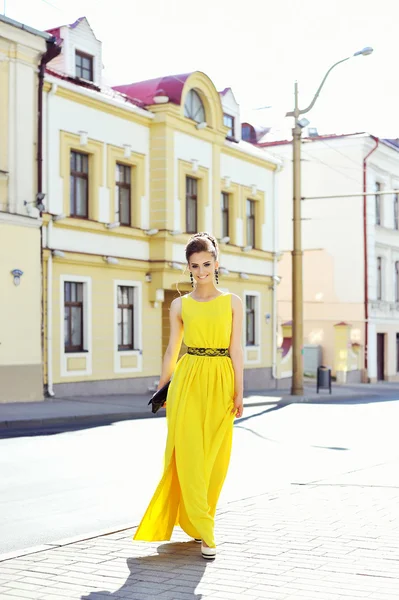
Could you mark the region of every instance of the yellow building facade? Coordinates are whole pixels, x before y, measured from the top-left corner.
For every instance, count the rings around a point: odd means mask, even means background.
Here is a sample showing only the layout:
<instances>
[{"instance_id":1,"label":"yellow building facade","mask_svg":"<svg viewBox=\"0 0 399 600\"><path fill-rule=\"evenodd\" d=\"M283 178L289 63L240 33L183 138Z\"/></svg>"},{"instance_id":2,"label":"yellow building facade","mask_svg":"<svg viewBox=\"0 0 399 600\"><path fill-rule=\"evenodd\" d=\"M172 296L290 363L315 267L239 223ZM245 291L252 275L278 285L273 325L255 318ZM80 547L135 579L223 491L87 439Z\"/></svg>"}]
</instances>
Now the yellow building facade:
<instances>
[{"instance_id":1,"label":"yellow building facade","mask_svg":"<svg viewBox=\"0 0 399 600\"><path fill-rule=\"evenodd\" d=\"M43 400L42 355L42 326L41 219L35 205L37 190L37 164L36 160L37 138L37 111L38 66L44 53L49 35L26 27L0 15L0 246L0 383L0 402Z\"/></svg>"},{"instance_id":2,"label":"yellow building facade","mask_svg":"<svg viewBox=\"0 0 399 600\"><path fill-rule=\"evenodd\" d=\"M91 83L79 77L80 57L74 62L62 54L55 67L50 63L45 86L45 118L46 122L45 179L48 210L43 216L44 382L49 395L65 396L120 393L144 393L156 386L169 333L168 311L172 298L191 289L183 249L193 231L210 231L220 240L220 288L241 296L246 312L244 339L246 389L275 387L277 353L274 312L276 271L275 182L278 160L240 140L239 108L230 89L219 94L211 80L201 72L105 89L88 63L86 76L92 75ZM98 50L86 19L58 33L64 39L69 35L78 56L81 48L87 55L91 39L94 63Z\"/></svg>"}]
</instances>

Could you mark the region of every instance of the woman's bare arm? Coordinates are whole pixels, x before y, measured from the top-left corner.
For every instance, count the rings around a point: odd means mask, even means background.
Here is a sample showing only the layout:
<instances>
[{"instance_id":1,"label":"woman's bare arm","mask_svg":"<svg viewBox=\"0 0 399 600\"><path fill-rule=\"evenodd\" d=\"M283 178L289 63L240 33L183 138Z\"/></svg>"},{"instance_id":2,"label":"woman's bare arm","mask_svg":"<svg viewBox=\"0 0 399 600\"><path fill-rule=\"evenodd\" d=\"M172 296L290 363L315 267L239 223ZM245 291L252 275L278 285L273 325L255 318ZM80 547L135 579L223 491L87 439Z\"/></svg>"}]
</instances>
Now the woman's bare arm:
<instances>
[{"instance_id":1,"label":"woman's bare arm","mask_svg":"<svg viewBox=\"0 0 399 600\"><path fill-rule=\"evenodd\" d=\"M170 334L168 346L163 359L162 372L158 388L159 389L165 385L170 379L174 371L180 350L183 336L183 323L181 315L181 309L182 301L180 297L172 301L170 309L170 314L169 318L170 322Z\"/></svg>"},{"instance_id":2,"label":"woman's bare arm","mask_svg":"<svg viewBox=\"0 0 399 600\"><path fill-rule=\"evenodd\" d=\"M233 313L232 324L232 330L229 351L232 362L235 378L234 401L234 407L233 411L237 417L241 417L243 413L243 398L244 362L242 344L243 309L242 302L238 296L232 294L232 309Z\"/></svg>"}]
</instances>

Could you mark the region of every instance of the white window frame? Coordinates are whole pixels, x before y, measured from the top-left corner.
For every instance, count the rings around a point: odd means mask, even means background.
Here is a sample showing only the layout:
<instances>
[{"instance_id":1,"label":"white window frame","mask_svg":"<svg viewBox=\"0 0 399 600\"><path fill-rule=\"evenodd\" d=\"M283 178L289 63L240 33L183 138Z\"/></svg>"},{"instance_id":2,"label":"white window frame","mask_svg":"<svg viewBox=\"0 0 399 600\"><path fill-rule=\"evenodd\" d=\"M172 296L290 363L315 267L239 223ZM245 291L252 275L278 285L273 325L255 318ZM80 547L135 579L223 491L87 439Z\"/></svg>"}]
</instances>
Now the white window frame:
<instances>
[{"instance_id":1,"label":"white window frame","mask_svg":"<svg viewBox=\"0 0 399 600\"><path fill-rule=\"evenodd\" d=\"M142 303L142 282L131 280L114 280L113 295L114 293L114 372L122 374L140 372L143 370L143 358L142 354L143 334ZM118 286L134 287L134 293L133 326L134 336L133 344L135 349L131 350L118 350ZM124 356L137 356L137 367L121 367L121 358Z\"/></svg>"},{"instance_id":2,"label":"white window frame","mask_svg":"<svg viewBox=\"0 0 399 600\"><path fill-rule=\"evenodd\" d=\"M244 313L243 341L245 364L259 364L261 361L261 338L262 334L261 329L261 318L260 314L261 302L261 293L257 291L244 291L243 303ZM247 346L246 343L246 300L249 295L255 297L255 345ZM253 352L257 352L257 358L253 359L248 359L248 354Z\"/></svg>"},{"instance_id":3,"label":"white window frame","mask_svg":"<svg viewBox=\"0 0 399 600\"><path fill-rule=\"evenodd\" d=\"M61 360L60 371L61 377L83 376L92 374L92 281L90 277L64 274L60 276L60 341L61 349L60 354ZM65 282L79 283L83 283L83 342L86 349L84 352L65 352L64 311L65 296L64 295ZM72 371L67 368L68 358L86 358L86 369Z\"/></svg>"}]
</instances>

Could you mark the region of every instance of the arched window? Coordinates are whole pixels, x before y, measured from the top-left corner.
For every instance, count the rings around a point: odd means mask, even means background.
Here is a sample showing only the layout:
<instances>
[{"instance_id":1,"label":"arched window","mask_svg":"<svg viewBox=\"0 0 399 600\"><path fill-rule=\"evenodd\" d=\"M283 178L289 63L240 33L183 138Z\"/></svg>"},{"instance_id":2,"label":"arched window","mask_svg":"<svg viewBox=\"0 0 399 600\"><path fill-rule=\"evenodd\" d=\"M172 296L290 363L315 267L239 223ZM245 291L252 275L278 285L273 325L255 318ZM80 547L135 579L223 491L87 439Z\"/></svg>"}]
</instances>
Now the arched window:
<instances>
[{"instance_id":1,"label":"arched window","mask_svg":"<svg viewBox=\"0 0 399 600\"><path fill-rule=\"evenodd\" d=\"M186 97L184 108L184 116L193 120L198 123L205 122L205 111L204 106L200 97L198 93L194 90L190 90Z\"/></svg>"}]
</instances>

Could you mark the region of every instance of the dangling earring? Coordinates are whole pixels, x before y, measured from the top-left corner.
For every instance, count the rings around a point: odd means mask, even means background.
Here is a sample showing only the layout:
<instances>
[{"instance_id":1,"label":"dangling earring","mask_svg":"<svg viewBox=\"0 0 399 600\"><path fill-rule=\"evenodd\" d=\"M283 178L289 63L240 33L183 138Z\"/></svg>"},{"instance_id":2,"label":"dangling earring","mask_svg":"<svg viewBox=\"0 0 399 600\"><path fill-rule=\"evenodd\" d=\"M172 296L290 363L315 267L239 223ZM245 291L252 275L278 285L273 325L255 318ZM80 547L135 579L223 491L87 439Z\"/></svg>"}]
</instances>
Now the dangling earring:
<instances>
[{"instance_id":1,"label":"dangling earring","mask_svg":"<svg viewBox=\"0 0 399 600\"><path fill-rule=\"evenodd\" d=\"M191 286L194 288L194 281L193 276L191 270L190 273Z\"/></svg>"},{"instance_id":2,"label":"dangling earring","mask_svg":"<svg viewBox=\"0 0 399 600\"><path fill-rule=\"evenodd\" d=\"M220 283L219 282L219 274L218 269L215 269L215 276L216 284Z\"/></svg>"}]
</instances>

